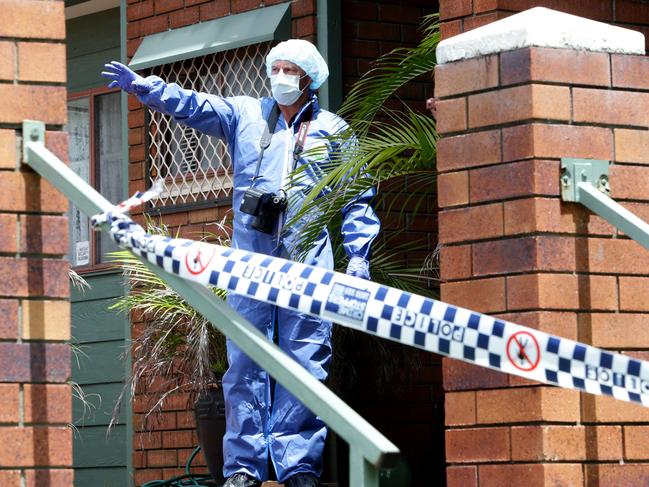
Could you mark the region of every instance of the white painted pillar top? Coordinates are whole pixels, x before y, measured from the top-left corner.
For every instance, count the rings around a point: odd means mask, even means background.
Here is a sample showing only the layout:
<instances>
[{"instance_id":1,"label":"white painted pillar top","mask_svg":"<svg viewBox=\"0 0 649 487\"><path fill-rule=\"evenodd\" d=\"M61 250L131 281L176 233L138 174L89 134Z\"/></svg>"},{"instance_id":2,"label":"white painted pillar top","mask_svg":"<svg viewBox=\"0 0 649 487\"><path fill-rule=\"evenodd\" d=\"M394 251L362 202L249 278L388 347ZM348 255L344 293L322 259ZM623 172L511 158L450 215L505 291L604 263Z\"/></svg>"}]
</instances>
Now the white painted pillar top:
<instances>
[{"instance_id":1,"label":"white painted pillar top","mask_svg":"<svg viewBox=\"0 0 649 487\"><path fill-rule=\"evenodd\" d=\"M438 45L436 52L438 65L528 47L558 48L613 53L645 55L645 41L642 33L542 7L536 7L442 41Z\"/></svg>"}]
</instances>

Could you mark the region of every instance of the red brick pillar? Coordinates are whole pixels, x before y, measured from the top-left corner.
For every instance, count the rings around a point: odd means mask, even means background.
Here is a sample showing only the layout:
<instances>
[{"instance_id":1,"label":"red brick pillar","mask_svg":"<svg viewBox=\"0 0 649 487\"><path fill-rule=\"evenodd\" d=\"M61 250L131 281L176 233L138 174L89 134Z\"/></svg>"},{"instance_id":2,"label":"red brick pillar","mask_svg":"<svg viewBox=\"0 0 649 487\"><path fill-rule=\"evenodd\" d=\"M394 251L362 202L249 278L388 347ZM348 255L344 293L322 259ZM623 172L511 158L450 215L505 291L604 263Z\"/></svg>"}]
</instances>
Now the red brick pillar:
<instances>
[{"instance_id":1,"label":"red brick pillar","mask_svg":"<svg viewBox=\"0 0 649 487\"><path fill-rule=\"evenodd\" d=\"M21 163L21 125L24 119L43 120L47 125L46 145L62 159L67 160L67 136L62 130L66 120L66 82L64 1L0 0L0 137L0 485L11 487L69 486L73 484L71 416L71 390L67 382L70 375L70 320L67 244L66 200L47 183Z\"/></svg>"},{"instance_id":2,"label":"red brick pillar","mask_svg":"<svg viewBox=\"0 0 649 487\"><path fill-rule=\"evenodd\" d=\"M649 215L649 60L642 56L608 52L636 52L644 46L643 38L631 39L631 46L611 31L608 44L590 48L585 35L593 26L574 27L574 44L547 44L542 47L526 47L519 37L505 34L495 41L484 27L451 39L437 51L441 63L436 70L436 95L441 98L438 107L438 129L444 136L438 147L442 300L555 334L646 359L649 355L649 253L581 206L560 201L560 157L609 159L612 197L647 220ZM446 359L444 365L447 479L449 487L556 486L633 486L649 484L649 409L607 398L549 386ZM539 40L538 29L555 34L560 22L541 18L537 16L515 19L517 29L530 27L530 37ZM469 37L481 51L466 50L464 59L455 59L453 49ZM517 45L509 46L501 40L516 38ZM513 17L487 26L506 25ZM452 57L445 63L442 49Z\"/></svg>"}]
</instances>

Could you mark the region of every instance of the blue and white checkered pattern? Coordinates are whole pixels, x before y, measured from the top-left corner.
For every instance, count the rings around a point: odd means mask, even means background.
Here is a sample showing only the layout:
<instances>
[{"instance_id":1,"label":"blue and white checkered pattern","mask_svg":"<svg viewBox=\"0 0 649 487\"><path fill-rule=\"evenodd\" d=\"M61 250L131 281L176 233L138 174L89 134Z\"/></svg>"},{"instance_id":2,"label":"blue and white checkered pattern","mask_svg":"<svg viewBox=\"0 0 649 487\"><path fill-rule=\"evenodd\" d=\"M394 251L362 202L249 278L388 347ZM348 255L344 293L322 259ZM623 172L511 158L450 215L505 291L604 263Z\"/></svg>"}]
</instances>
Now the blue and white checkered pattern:
<instances>
[{"instance_id":1,"label":"blue and white checkered pattern","mask_svg":"<svg viewBox=\"0 0 649 487\"><path fill-rule=\"evenodd\" d=\"M223 288L235 293L286 308L329 319L337 323L404 344L522 377L563 387L616 398L649 406L649 363L501 320L466 309L347 275L274 257L205 243L146 234L142 228L122 214L108 214L105 221L112 221L111 233L118 243L168 272L199 283Z\"/></svg>"}]
</instances>

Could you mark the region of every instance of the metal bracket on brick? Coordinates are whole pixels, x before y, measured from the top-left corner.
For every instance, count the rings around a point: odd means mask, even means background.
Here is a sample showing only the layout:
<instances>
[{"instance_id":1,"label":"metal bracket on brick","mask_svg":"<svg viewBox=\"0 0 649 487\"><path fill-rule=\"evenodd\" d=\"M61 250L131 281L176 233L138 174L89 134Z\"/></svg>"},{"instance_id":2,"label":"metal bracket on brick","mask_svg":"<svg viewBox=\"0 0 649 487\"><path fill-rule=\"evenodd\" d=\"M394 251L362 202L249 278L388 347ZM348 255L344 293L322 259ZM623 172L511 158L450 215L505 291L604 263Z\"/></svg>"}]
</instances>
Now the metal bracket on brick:
<instances>
[{"instance_id":1,"label":"metal bracket on brick","mask_svg":"<svg viewBox=\"0 0 649 487\"><path fill-rule=\"evenodd\" d=\"M27 162L29 158L27 154L27 145L29 142L36 143L43 145L45 144L45 123L38 121L24 120L22 125L23 131L23 162Z\"/></svg>"},{"instance_id":2,"label":"metal bracket on brick","mask_svg":"<svg viewBox=\"0 0 649 487\"><path fill-rule=\"evenodd\" d=\"M649 225L638 217L609 197L610 190L608 173L609 167L609 161L571 158L562 158L561 163L561 196L563 201L580 203L613 225L621 231L644 247L649 249Z\"/></svg>"},{"instance_id":3,"label":"metal bracket on brick","mask_svg":"<svg viewBox=\"0 0 649 487\"><path fill-rule=\"evenodd\" d=\"M561 196L563 201L576 202L581 202L580 183L590 183L594 187L607 196L610 194L609 179L609 161L603 160L568 158L561 158Z\"/></svg>"}]
</instances>

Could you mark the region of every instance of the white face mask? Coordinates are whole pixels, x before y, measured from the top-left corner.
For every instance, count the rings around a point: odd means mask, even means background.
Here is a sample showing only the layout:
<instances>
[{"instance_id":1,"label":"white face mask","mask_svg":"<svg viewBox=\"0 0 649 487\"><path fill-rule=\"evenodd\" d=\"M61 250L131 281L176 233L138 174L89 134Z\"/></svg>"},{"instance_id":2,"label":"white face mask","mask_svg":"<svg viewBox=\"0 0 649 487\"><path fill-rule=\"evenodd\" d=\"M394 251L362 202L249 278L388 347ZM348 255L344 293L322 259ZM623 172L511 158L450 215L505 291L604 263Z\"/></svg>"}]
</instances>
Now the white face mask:
<instances>
[{"instance_id":1,"label":"white face mask","mask_svg":"<svg viewBox=\"0 0 649 487\"><path fill-rule=\"evenodd\" d=\"M271 90L274 98L280 105L289 106L296 102L302 93L303 90L299 90L300 76L296 75L287 75L281 72L270 77L271 83Z\"/></svg>"}]
</instances>

